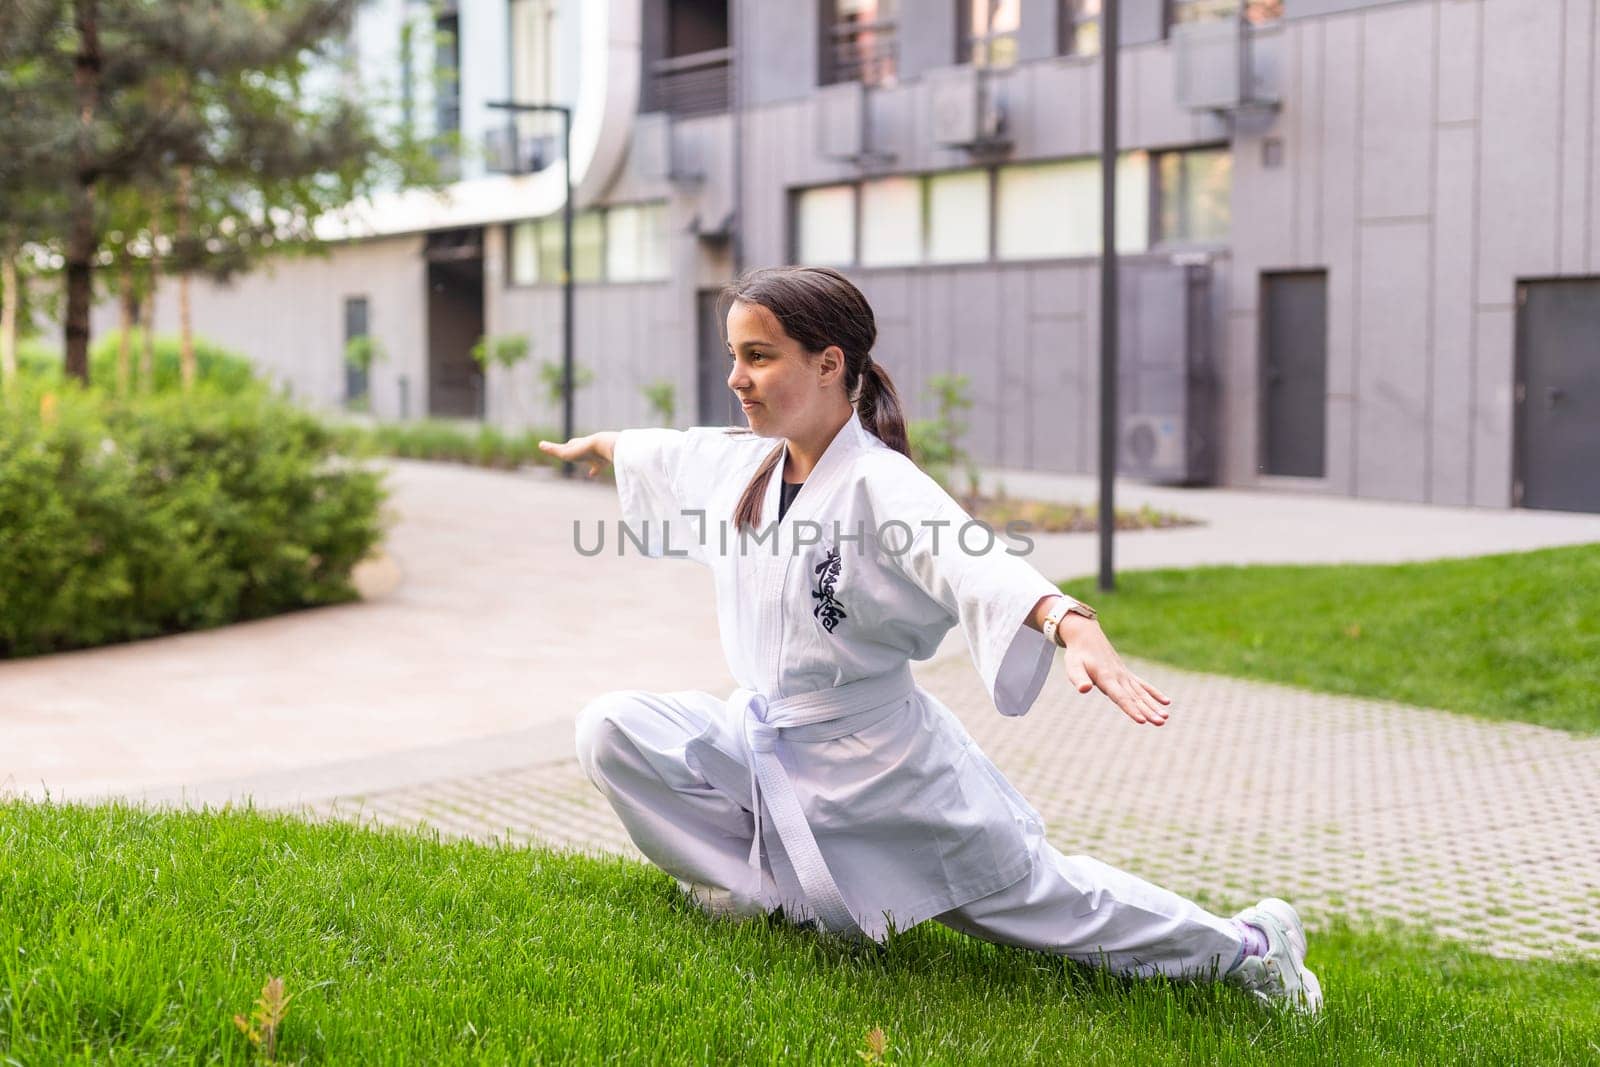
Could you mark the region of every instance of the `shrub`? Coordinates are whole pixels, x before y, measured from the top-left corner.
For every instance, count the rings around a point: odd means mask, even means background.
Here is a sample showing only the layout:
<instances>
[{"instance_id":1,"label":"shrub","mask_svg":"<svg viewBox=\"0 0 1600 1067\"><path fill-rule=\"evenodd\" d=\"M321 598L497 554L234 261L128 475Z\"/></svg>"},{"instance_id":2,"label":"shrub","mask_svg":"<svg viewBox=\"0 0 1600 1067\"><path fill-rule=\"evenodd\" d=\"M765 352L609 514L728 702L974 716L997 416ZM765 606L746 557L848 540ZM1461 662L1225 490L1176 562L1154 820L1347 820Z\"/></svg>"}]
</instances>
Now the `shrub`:
<instances>
[{"instance_id":1,"label":"shrub","mask_svg":"<svg viewBox=\"0 0 1600 1067\"><path fill-rule=\"evenodd\" d=\"M0 657L42 653L209 627L352 598L351 571L380 540L381 477L333 455L334 434L314 418L256 389L231 395L207 388L190 397L174 394L117 401L98 390L26 388L0 421L0 593Z\"/></svg>"},{"instance_id":2,"label":"shrub","mask_svg":"<svg viewBox=\"0 0 1600 1067\"><path fill-rule=\"evenodd\" d=\"M198 382L216 392L232 395L256 387L260 382L248 358L201 337L194 338ZM157 335L154 341L152 366L154 382L151 390L145 390L139 376L144 344L143 332L134 328L129 337L130 376L135 391L172 392L181 391L180 342L176 336ZM59 351L37 341L27 341L19 345L19 372L21 377L42 388L52 387L63 381L63 357ZM117 362L121 331L113 331L103 335L90 347L90 389L102 392L115 392L117 382Z\"/></svg>"}]
</instances>

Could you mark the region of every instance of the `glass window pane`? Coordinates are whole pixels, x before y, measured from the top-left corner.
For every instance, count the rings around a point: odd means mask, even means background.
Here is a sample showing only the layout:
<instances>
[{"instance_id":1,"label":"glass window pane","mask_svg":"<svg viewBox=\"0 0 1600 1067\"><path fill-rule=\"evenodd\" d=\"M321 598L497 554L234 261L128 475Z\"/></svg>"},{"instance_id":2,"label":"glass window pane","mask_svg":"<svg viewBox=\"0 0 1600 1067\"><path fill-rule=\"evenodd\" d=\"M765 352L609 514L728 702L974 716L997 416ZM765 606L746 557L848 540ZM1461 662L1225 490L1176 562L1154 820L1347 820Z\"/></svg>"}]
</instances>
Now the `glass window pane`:
<instances>
[{"instance_id":1,"label":"glass window pane","mask_svg":"<svg viewBox=\"0 0 1600 1067\"><path fill-rule=\"evenodd\" d=\"M1148 249L1150 233L1150 166L1148 154L1141 151L1127 152L1119 157L1116 172L1117 191L1115 240L1117 251L1121 253L1141 252Z\"/></svg>"},{"instance_id":2,"label":"glass window pane","mask_svg":"<svg viewBox=\"0 0 1600 1067\"><path fill-rule=\"evenodd\" d=\"M577 214L573 222L574 238L574 279L579 282L597 282L603 280L603 267L604 232L602 217L598 211L584 211Z\"/></svg>"},{"instance_id":3,"label":"glass window pane","mask_svg":"<svg viewBox=\"0 0 1600 1067\"><path fill-rule=\"evenodd\" d=\"M853 264L855 257L855 189L852 185L837 185L804 190L798 194L796 217L797 236L796 245L797 257L800 264L814 266L839 266Z\"/></svg>"},{"instance_id":4,"label":"glass window pane","mask_svg":"<svg viewBox=\"0 0 1600 1067\"><path fill-rule=\"evenodd\" d=\"M1099 165L1097 160L1088 159L1059 163L1003 167L998 176L998 256L1003 259L1017 259L1091 255L1099 249Z\"/></svg>"},{"instance_id":5,"label":"glass window pane","mask_svg":"<svg viewBox=\"0 0 1600 1067\"><path fill-rule=\"evenodd\" d=\"M530 285L539 282L539 267L536 222L527 221L514 224L509 230L511 275L510 279L511 285Z\"/></svg>"},{"instance_id":6,"label":"glass window pane","mask_svg":"<svg viewBox=\"0 0 1600 1067\"><path fill-rule=\"evenodd\" d=\"M1098 255L1101 238L1101 197L1099 159L1089 158L1058 163L1014 165L1000 170L997 194L999 217L997 239L999 259L1017 259ZM1148 243L1148 156L1141 151L1120 156L1117 171L1117 251L1124 253L1144 251Z\"/></svg>"},{"instance_id":7,"label":"glass window pane","mask_svg":"<svg viewBox=\"0 0 1600 1067\"><path fill-rule=\"evenodd\" d=\"M1102 9L1102 0L1062 0L1060 12L1063 54L1077 56L1089 56L1098 55L1100 50L1100 17Z\"/></svg>"},{"instance_id":8,"label":"glass window pane","mask_svg":"<svg viewBox=\"0 0 1600 1067\"><path fill-rule=\"evenodd\" d=\"M861 188L862 247L860 260L864 266L892 266L918 263L922 257L922 182L916 178L896 177L865 183Z\"/></svg>"},{"instance_id":9,"label":"glass window pane","mask_svg":"<svg viewBox=\"0 0 1600 1067\"><path fill-rule=\"evenodd\" d=\"M667 205L663 202L639 206L641 244L640 255L640 280L666 280L670 275L670 235L668 229Z\"/></svg>"},{"instance_id":10,"label":"glass window pane","mask_svg":"<svg viewBox=\"0 0 1600 1067\"><path fill-rule=\"evenodd\" d=\"M930 262L965 262L986 260L989 256L990 225L989 184L986 170L969 170L936 175L929 177L926 207L927 257Z\"/></svg>"},{"instance_id":11,"label":"glass window pane","mask_svg":"<svg viewBox=\"0 0 1600 1067\"><path fill-rule=\"evenodd\" d=\"M1185 242L1218 242L1227 240L1231 226L1231 153L1225 148L1162 154L1159 167L1160 217L1160 235L1163 240Z\"/></svg>"},{"instance_id":12,"label":"glass window pane","mask_svg":"<svg viewBox=\"0 0 1600 1067\"><path fill-rule=\"evenodd\" d=\"M538 264L537 279L541 282L549 284L559 284L562 279L563 264L562 249L562 220L560 214L539 220L537 225L538 245Z\"/></svg>"},{"instance_id":13,"label":"glass window pane","mask_svg":"<svg viewBox=\"0 0 1600 1067\"><path fill-rule=\"evenodd\" d=\"M633 206L617 206L608 210L605 215L605 230L606 280L614 282L635 281L640 275L640 263L641 239L639 210Z\"/></svg>"}]
</instances>

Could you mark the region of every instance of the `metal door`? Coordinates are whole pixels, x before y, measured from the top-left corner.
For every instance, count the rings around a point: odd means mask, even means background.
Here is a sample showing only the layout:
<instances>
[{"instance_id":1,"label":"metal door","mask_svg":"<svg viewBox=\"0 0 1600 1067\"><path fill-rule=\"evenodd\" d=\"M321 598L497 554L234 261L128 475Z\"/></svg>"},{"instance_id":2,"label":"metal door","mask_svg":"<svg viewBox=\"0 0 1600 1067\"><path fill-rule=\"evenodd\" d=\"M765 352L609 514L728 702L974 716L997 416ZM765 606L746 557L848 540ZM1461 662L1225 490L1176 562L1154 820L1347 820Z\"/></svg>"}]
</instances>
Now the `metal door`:
<instances>
[{"instance_id":1,"label":"metal door","mask_svg":"<svg viewBox=\"0 0 1600 1067\"><path fill-rule=\"evenodd\" d=\"M702 290L696 293L698 331L697 387L696 424L709 426L744 425L745 421L727 384L730 361L724 339L724 327L717 313L718 290Z\"/></svg>"},{"instance_id":2,"label":"metal door","mask_svg":"<svg viewBox=\"0 0 1600 1067\"><path fill-rule=\"evenodd\" d=\"M1514 502L1524 507L1600 513L1600 279L1570 279L1521 283L1517 293L1516 481L1513 487Z\"/></svg>"},{"instance_id":3,"label":"metal door","mask_svg":"<svg viewBox=\"0 0 1600 1067\"><path fill-rule=\"evenodd\" d=\"M1261 290L1262 308L1261 382L1263 471L1268 474L1310 477L1325 477L1325 454L1327 371L1327 272L1263 273Z\"/></svg>"}]
</instances>

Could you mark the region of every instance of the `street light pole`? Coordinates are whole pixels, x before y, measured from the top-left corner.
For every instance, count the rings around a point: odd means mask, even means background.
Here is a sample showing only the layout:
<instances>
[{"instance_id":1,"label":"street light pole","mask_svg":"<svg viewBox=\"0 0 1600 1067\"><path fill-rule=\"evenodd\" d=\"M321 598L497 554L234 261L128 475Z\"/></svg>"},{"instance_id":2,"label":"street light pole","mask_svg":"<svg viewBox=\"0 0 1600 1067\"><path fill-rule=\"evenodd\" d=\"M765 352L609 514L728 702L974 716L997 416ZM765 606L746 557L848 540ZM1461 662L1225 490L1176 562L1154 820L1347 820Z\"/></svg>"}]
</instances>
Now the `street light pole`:
<instances>
[{"instance_id":1,"label":"street light pole","mask_svg":"<svg viewBox=\"0 0 1600 1067\"><path fill-rule=\"evenodd\" d=\"M572 109L563 105L501 101L487 103L488 108L521 113L559 113L562 118L562 150L565 191L562 212L563 240L562 300L563 308L563 440L571 440L574 435L574 316L575 294L573 234L574 220L571 141ZM563 462L562 475L569 478L575 473L573 463ZM512 151L516 150L514 129Z\"/></svg>"},{"instance_id":2,"label":"street light pole","mask_svg":"<svg viewBox=\"0 0 1600 1067\"><path fill-rule=\"evenodd\" d=\"M1099 542L1099 590L1109 592L1115 588L1114 556L1115 504L1114 484L1118 441L1118 302L1116 232L1116 172L1118 149L1118 0L1105 0L1102 8L1101 41L1103 83L1101 170L1102 192L1102 244L1100 266L1100 347L1099 488L1098 532Z\"/></svg>"}]
</instances>

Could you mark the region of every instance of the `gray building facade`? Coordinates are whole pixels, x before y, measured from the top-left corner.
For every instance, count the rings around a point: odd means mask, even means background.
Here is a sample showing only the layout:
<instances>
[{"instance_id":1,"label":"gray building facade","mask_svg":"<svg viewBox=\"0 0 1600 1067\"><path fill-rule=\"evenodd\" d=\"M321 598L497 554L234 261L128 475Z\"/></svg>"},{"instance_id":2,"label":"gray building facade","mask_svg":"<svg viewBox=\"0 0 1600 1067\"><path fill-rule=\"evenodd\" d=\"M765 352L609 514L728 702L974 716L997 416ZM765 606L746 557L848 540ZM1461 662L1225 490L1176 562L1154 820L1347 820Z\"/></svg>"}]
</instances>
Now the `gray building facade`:
<instances>
[{"instance_id":1,"label":"gray building facade","mask_svg":"<svg viewBox=\"0 0 1600 1067\"><path fill-rule=\"evenodd\" d=\"M917 415L934 374L970 376L969 448L979 463L1070 472L1095 469L1098 310L1097 269L1100 63L1096 0L719 0L464 0L452 10L459 76L452 101L403 95L416 122L457 123L470 147L443 208L400 197L345 228L327 259L292 260L194 296L196 330L247 352L309 404L335 407L361 387L379 417L477 416L507 427L558 423L539 365L561 360L559 205L547 123L506 130L487 100L535 93L573 104L578 113L577 362L595 376L576 396L580 429L650 422L644 384L672 382L680 425L729 418L713 295L740 267L797 262L837 264L862 286L879 316L879 359ZM1123 0L1118 240L1123 249L1123 469L1152 477L1445 504L1600 509L1600 0ZM392 59L406 0L367 6L357 50ZM479 337L528 336L532 358L481 376L465 352ZM387 353L364 384L350 381L341 354L352 331L376 335Z\"/></svg>"}]
</instances>

